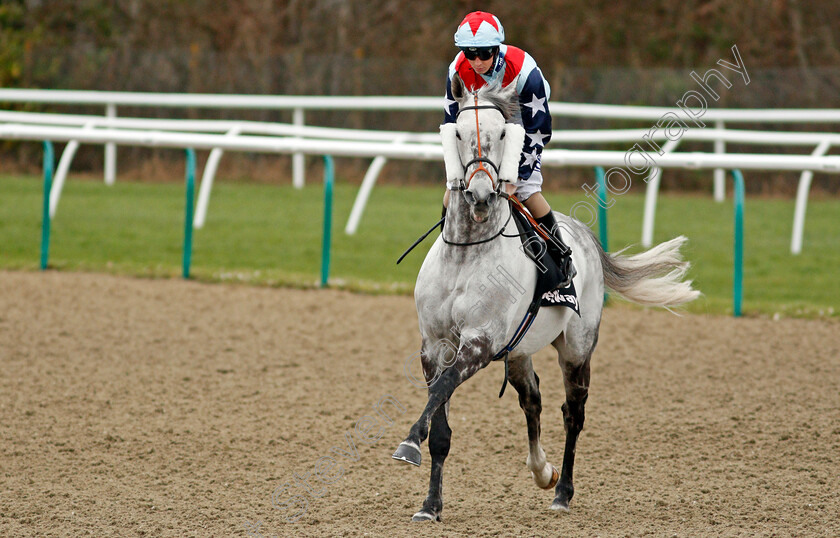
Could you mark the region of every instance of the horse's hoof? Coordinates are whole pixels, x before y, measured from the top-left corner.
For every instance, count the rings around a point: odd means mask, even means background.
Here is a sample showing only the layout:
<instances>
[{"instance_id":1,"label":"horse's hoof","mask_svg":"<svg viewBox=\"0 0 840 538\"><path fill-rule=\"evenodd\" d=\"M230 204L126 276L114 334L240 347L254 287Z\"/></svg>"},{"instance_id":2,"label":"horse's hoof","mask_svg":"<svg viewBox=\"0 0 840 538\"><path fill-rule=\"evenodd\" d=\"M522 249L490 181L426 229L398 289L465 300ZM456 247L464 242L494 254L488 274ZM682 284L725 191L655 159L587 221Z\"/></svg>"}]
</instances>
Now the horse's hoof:
<instances>
[{"instance_id":1,"label":"horse's hoof","mask_svg":"<svg viewBox=\"0 0 840 538\"><path fill-rule=\"evenodd\" d=\"M555 500L550 507L551 510L562 512L569 512L569 503L557 500Z\"/></svg>"},{"instance_id":2,"label":"horse's hoof","mask_svg":"<svg viewBox=\"0 0 840 538\"><path fill-rule=\"evenodd\" d=\"M552 466L552 477L549 483L541 489L549 490L554 488L559 480L560 474L556 467Z\"/></svg>"},{"instance_id":3,"label":"horse's hoof","mask_svg":"<svg viewBox=\"0 0 840 538\"><path fill-rule=\"evenodd\" d=\"M400 444L395 452L392 456L393 459L403 461L416 466L421 466L421 453L418 446L413 443L405 441Z\"/></svg>"},{"instance_id":4,"label":"horse's hoof","mask_svg":"<svg viewBox=\"0 0 840 538\"><path fill-rule=\"evenodd\" d=\"M440 515L434 515L428 512L424 511L419 511L413 515L412 520L414 522L430 521L434 521L438 522L441 521Z\"/></svg>"}]
</instances>

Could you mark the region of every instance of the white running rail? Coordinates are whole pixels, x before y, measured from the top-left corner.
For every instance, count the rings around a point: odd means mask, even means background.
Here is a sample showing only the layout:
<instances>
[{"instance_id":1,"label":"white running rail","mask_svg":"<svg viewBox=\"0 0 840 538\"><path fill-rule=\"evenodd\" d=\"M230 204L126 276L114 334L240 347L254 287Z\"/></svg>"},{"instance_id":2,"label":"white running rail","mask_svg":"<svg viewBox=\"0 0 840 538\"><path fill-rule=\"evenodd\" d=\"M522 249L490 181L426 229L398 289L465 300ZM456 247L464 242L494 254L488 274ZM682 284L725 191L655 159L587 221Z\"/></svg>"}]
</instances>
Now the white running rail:
<instances>
[{"instance_id":1,"label":"white running rail","mask_svg":"<svg viewBox=\"0 0 840 538\"><path fill-rule=\"evenodd\" d=\"M438 133L381 132L304 126L303 110L441 110L442 100L430 97L317 97L190 94L155 94L124 92L96 92L53 90L22 90L0 89L0 101L106 105L106 116L94 116L0 112L0 122L41 125L86 126L90 128L143 129L197 132L230 132L323 139L391 142L409 145L438 143ZM725 122L776 123L840 123L840 109L804 109L744 110L708 109L701 119L715 124L713 129L692 128L683 132L680 139L713 143L715 154L725 160L725 143L790 145L814 147L812 155L821 157L833 146L840 144L840 134L822 133L739 131L725 128ZM161 120L137 118L118 118L115 110L119 106L236 108L241 109L291 109L295 125L267 123L208 120ZM559 116L608 119L656 120L675 109L660 107L636 107L563 103L550 103L552 113ZM637 142L645 135L654 140L666 139L661 131L635 129L587 131L554 131L551 145L618 142ZM805 213L813 171L794 165L790 169L803 170L798 187L791 250L795 254L801 252ZM354 233L373 185L384 163L385 155L376 155L358 195L345 232ZM201 227L205 221L214 172L223 151L220 146L205 171L196 214L195 227ZM654 168L647 190L642 243L648 246L652 243L653 222L659 178ZM56 176L56 187L51 194L50 211L54 215L69 165L78 143L71 141L62 157ZM110 185L115 179L116 142L105 142L106 150L105 179ZM294 151L293 156L293 184L298 187L303 185L303 151ZM723 200L723 168L715 168L714 199ZM572 167L571 160L549 157L554 150L546 150L542 163ZM744 162L739 162L737 168L748 169ZM754 169L781 169L768 166Z\"/></svg>"}]
</instances>

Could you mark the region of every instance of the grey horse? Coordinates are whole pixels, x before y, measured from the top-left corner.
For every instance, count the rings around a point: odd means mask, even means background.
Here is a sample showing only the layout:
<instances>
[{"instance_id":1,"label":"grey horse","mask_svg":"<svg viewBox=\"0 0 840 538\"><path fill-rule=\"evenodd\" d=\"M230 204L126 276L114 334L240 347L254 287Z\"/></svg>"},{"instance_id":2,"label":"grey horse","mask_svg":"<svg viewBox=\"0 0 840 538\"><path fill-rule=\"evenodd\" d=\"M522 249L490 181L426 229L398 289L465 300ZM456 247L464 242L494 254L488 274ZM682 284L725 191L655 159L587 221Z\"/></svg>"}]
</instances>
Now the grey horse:
<instances>
[{"instance_id":1,"label":"grey horse","mask_svg":"<svg viewBox=\"0 0 840 538\"><path fill-rule=\"evenodd\" d=\"M523 248L510 214L510 204L501 193L501 181L515 181L525 133L514 121L516 102L512 84L506 89L485 87L475 93L467 92L460 80L453 80L453 92L460 110L456 123L441 126L448 186L453 189L443 230L425 258L416 281L415 298L422 341L421 362L428 390L428 404L392 457L419 466L421 462L420 444L428 437L432 463L428 495L413 521L440 520L443 505L442 490L443 465L450 448L451 430L448 423L449 400L455 389L496 357L520 329L535 288L538 268ZM519 403L526 416L529 446L526 463L538 487L556 490L551 509L567 511L573 495L573 470L576 440L584 425L584 410L590 379L590 361L598 339L605 287L627 300L643 305L670 307L693 301L699 294L684 277L689 266L679 252L686 239L680 236L634 256L605 253L587 225L557 212L556 217L573 257L577 272L574 281L581 316L564 307L542 308L518 346L509 354L507 378L519 394ZM566 436L564 457L560 472L548 462L540 441L541 401L538 378L532 367L531 355L550 344L556 349L565 384L566 401L562 406Z\"/></svg>"}]
</instances>

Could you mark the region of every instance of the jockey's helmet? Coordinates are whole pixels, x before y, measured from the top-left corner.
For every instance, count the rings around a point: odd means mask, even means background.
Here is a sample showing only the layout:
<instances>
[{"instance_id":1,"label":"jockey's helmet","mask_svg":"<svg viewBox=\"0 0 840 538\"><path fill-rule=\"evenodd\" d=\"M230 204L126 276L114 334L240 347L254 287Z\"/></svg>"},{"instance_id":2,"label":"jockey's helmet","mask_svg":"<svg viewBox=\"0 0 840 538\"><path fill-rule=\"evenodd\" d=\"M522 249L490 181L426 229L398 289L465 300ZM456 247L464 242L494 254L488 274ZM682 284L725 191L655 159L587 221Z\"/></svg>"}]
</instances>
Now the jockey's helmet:
<instances>
[{"instance_id":1,"label":"jockey's helmet","mask_svg":"<svg viewBox=\"0 0 840 538\"><path fill-rule=\"evenodd\" d=\"M501 23L497 17L490 13L480 11L476 11L469 14L463 19L454 35L455 45L460 48L477 48L496 47L504 42L504 29Z\"/></svg>"}]
</instances>

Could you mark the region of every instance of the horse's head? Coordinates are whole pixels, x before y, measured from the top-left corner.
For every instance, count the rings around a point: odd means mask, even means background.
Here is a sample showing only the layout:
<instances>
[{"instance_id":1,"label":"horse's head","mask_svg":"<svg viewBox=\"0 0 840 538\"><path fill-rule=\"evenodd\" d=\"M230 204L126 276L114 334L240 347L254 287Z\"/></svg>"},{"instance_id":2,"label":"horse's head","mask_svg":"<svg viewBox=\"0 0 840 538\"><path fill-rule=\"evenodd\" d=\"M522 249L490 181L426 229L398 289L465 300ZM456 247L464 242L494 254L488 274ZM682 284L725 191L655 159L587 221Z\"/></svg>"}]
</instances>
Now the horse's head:
<instances>
[{"instance_id":1,"label":"horse's head","mask_svg":"<svg viewBox=\"0 0 840 538\"><path fill-rule=\"evenodd\" d=\"M447 181L450 188L463 191L464 197L470 207L470 215L475 222L483 222L488 220L491 210L495 207L502 189L502 182L516 182L521 151L524 143L525 132L521 126L509 122L516 105L516 97L513 83L504 89L486 86L474 93L466 90L460 78L456 74L452 81L452 93L458 103L459 108L456 123L441 125Z\"/></svg>"}]
</instances>

